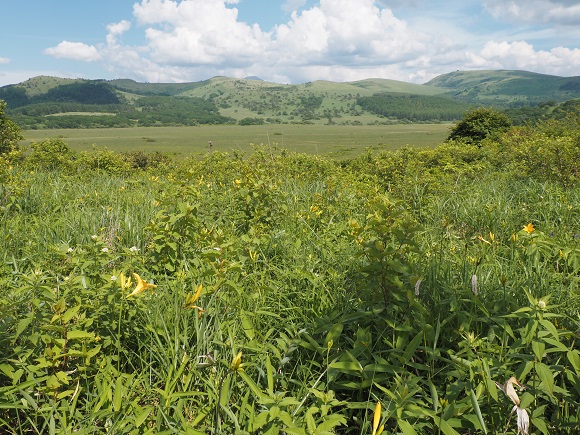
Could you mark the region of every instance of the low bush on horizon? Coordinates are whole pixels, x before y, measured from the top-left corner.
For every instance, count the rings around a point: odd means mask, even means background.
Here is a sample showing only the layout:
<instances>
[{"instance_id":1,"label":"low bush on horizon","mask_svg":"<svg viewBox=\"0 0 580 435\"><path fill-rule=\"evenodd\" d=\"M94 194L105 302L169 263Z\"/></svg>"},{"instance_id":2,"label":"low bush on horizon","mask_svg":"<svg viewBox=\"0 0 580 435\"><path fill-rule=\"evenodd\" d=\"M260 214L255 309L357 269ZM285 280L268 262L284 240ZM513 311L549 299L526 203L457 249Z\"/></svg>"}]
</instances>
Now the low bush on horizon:
<instances>
[{"instance_id":1,"label":"low bush on horizon","mask_svg":"<svg viewBox=\"0 0 580 435\"><path fill-rule=\"evenodd\" d=\"M75 154L58 138L34 144L26 157L16 154L0 157L0 284L0 433L333 434L411 434L574 433L580 423L580 208L577 163L580 153L577 129L546 126L515 128L477 145L451 140L434 149L401 149L339 162L320 157L259 148L247 157L214 152L201 160L174 161L162 155L118 154L105 149Z\"/></svg>"}]
</instances>

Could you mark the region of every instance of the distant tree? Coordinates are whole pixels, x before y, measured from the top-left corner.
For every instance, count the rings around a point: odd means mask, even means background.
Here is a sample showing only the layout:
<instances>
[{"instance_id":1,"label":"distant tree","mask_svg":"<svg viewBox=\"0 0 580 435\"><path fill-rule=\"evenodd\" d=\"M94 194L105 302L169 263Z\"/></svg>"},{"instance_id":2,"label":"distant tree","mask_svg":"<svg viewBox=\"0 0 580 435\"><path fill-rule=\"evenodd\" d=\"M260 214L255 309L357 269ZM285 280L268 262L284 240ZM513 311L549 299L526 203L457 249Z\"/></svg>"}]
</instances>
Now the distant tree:
<instances>
[{"instance_id":1,"label":"distant tree","mask_svg":"<svg viewBox=\"0 0 580 435\"><path fill-rule=\"evenodd\" d=\"M0 155L7 155L12 152L18 150L18 142L23 139L20 127L5 115L6 103L2 100L0 100Z\"/></svg>"},{"instance_id":2,"label":"distant tree","mask_svg":"<svg viewBox=\"0 0 580 435\"><path fill-rule=\"evenodd\" d=\"M477 108L466 113L463 119L452 128L447 140L461 140L467 143L478 144L484 139L488 138L492 138L509 129L512 125L512 121L506 114L497 111L491 108Z\"/></svg>"}]
</instances>

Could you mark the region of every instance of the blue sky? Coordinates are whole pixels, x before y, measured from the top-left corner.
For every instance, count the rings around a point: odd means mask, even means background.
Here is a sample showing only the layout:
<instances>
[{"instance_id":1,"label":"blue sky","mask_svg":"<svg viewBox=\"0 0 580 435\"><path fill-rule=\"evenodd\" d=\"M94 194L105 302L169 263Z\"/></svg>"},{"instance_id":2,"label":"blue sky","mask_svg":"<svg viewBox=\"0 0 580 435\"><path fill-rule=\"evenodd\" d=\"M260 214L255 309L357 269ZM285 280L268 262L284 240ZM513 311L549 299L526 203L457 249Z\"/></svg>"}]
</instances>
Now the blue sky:
<instances>
[{"instance_id":1,"label":"blue sky","mask_svg":"<svg viewBox=\"0 0 580 435\"><path fill-rule=\"evenodd\" d=\"M576 0L458 0L439 1L417 0L245 0L21 0L3 3L0 32L0 86L19 82L38 75L94 79L130 78L138 81L161 82L199 81L218 75L234 77L258 76L266 80L284 83L299 83L315 80L347 81L375 77L422 83L440 74L456 70L499 69L518 69L564 76L580 76L580 3Z\"/></svg>"}]
</instances>

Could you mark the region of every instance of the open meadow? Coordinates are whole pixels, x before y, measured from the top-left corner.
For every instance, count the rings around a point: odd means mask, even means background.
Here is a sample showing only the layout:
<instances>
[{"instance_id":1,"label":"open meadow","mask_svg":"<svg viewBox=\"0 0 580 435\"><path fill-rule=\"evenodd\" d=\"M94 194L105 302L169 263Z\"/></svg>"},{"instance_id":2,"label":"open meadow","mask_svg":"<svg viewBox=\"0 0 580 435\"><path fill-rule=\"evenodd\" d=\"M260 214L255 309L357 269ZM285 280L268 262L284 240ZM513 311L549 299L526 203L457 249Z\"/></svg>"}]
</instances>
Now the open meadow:
<instances>
[{"instance_id":1,"label":"open meadow","mask_svg":"<svg viewBox=\"0 0 580 435\"><path fill-rule=\"evenodd\" d=\"M0 433L20 434L407 434L575 434L580 424L580 249L579 122L575 121L505 129L476 142L465 138L443 142L446 126L349 127L301 126L170 128L107 130L28 131L25 137L39 141L23 155L15 147L0 158ZM174 159L150 151L179 153ZM216 144L211 154L207 148L208 139ZM44 140L46 132L61 137ZM249 142L265 146L245 148Z\"/></svg>"},{"instance_id":2,"label":"open meadow","mask_svg":"<svg viewBox=\"0 0 580 435\"><path fill-rule=\"evenodd\" d=\"M146 127L130 128L25 130L23 145L29 144L33 141L39 142L48 138L61 138L75 151L90 151L94 146L105 147L116 152L141 150L149 153L158 151L165 153L202 156L208 152L208 141L213 141L213 151L250 153L253 149L251 145L271 145L293 152L315 154L337 158L351 158L369 149L377 151L384 150L394 150L404 146L421 147L432 147L442 142L449 133L450 124L415 124L380 126L340 126L288 124L254 125L244 126L226 125L186 127Z\"/></svg>"}]
</instances>

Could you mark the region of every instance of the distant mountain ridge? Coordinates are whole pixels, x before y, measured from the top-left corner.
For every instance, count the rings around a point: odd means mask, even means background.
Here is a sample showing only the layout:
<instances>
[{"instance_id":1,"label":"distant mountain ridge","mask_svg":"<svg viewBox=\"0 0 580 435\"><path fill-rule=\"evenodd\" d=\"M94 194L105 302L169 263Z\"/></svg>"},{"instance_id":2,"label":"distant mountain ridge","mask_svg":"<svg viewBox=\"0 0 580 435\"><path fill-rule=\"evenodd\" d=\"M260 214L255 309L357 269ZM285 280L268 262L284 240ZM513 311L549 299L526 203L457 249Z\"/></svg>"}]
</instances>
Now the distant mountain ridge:
<instances>
[{"instance_id":1,"label":"distant mountain ridge","mask_svg":"<svg viewBox=\"0 0 580 435\"><path fill-rule=\"evenodd\" d=\"M481 71L458 71L438 76L426 83L426 85L445 90L447 95L455 99L471 102L486 103L504 106L513 106L550 101L561 102L580 97L580 76L570 77L565 77L514 70L483 70Z\"/></svg>"},{"instance_id":2,"label":"distant mountain ridge","mask_svg":"<svg viewBox=\"0 0 580 435\"><path fill-rule=\"evenodd\" d=\"M128 79L102 80L71 79L43 76L35 77L18 84L0 87L0 99L7 101L9 114L25 128L80 127L128 127L138 125L187 125L225 123L255 124L268 123L312 123L366 125L375 123L428 122L442 122L460 119L465 111L474 106L521 107L549 102L553 104L580 97L580 77L561 77L522 71L499 70L495 71L458 71L441 75L424 84L417 84L378 78L347 82L317 81L294 85L266 82L257 77L241 79L221 77L191 83L141 83ZM93 116L81 116L85 113Z\"/></svg>"}]
</instances>

